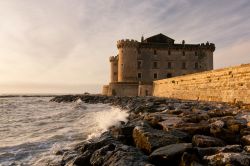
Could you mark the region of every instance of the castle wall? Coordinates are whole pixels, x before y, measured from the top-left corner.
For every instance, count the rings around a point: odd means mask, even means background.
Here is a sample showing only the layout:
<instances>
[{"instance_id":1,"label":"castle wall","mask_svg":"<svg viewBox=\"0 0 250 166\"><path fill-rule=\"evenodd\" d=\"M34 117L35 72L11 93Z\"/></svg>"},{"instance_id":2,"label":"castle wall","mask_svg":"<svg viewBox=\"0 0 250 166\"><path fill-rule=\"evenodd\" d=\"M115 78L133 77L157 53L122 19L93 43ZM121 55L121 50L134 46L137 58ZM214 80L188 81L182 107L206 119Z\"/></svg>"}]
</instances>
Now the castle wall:
<instances>
[{"instance_id":1,"label":"castle wall","mask_svg":"<svg viewBox=\"0 0 250 166\"><path fill-rule=\"evenodd\" d=\"M152 85L139 85L138 90L138 96L152 96Z\"/></svg>"},{"instance_id":2,"label":"castle wall","mask_svg":"<svg viewBox=\"0 0 250 166\"><path fill-rule=\"evenodd\" d=\"M250 64L244 65L222 69L204 72L183 76L175 77L173 78L154 81L153 86L153 96L162 97L176 98L180 99L197 100L213 101L226 102L242 102L250 105Z\"/></svg>"},{"instance_id":3,"label":"castle wall","mask_svg":"<svg viewBox=\"0 0 250 166\"><path fill-rule=\"evenodd\" d=\"M118 80L118 61L117 57L111 56L110 59L110 81L113 82L117 82Z\"/></svg>"},{"instance_id":4,"label":"castle wall","mask_svg":"<svg viewBox=\"0 0 250 166\"><path fill-rule=\"evenodd\" d=\"M108 95L109 87L109 85L104 85L102 91L102 95Z\"/></svg>"},{"instance_id":5,"label":"castle wall","mask_svg":"<svg viewBox=\"0 0 250 166\"><path fill-rule=\"evenodd\" d=\"M122 83L116 82L118 83L110 83L109 86L108 95L111 96L138 96L138 83Z\"/></svg>"},{"instance_id":6,"label":"castle wall","mask_svg":"<svg viewBox=\"0 0 250 166\"><path fill-rule=\"evenodd\" d=\"M133 40L122 40L117 42L118 52L119 52L118 56L118 82L136 82L137 80L137 48L138 42L137 42Z\"/></svg>"},{"instance_id":7,"label":"castle wall","mask_svg":"<svg viewBox=\"0 0 250 166\"><path fill-rule=\"evenodd\" d=\"M169 77L184 75L203 71L212 70L213 68L213 51L209 49L200 50L198 46L196 49L188 50L183 49L153 48L140 48L140 54L138 54L137 61L140 61L141 67L137 69L137 73L141 73L141 78L138 78L138 81L147 82L152 82L156 80L163 79ZM157 74L157 78L154 78L154 74ZM153 64L156 63L156 67L155 64ZM185 62L185 67L184 65Z\"/></svg>"}]
</instances>

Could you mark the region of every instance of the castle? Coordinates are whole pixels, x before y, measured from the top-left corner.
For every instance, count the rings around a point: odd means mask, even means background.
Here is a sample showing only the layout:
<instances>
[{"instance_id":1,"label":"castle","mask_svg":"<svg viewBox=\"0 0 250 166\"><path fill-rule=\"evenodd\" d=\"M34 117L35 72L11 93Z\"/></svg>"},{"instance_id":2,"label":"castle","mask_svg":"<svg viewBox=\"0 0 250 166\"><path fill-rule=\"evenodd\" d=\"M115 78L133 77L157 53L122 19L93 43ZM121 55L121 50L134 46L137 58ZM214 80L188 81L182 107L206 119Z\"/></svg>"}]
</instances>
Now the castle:
<instances>
[{"instance_id":1,"label":"castle","mask_svg":"<svg viewBox=\"0 0 250 166\"><path fill-rule=\"evenodd\" d=\"M110 81L109 85L104 85L102 94L110 96L112 95L123 96L147 96L152 95L153 81L159 80L172 77L195 73L209 70L213 70L213 53L215 50L215 45L212 43L190 44L186 44L184 40L180 44L176 44L174 39L168 37L162 34L158 34L156 35L145 39L142 37L140 42L133 40L121 40L117 42L118 54L119 55L110 57Z\"/></svg>"}]
</instances>

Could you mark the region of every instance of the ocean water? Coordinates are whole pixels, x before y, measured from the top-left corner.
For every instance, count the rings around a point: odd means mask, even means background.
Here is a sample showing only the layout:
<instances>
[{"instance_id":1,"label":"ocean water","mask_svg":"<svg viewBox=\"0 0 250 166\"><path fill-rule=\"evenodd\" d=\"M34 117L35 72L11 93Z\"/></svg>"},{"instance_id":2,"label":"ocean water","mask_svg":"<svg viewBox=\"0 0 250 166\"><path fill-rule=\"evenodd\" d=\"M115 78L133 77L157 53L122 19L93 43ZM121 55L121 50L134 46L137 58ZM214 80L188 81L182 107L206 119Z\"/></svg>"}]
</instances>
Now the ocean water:
<instances>
[{"instance_id":1,"label":"ocean water","mask_svg":"<svg viewBox=\"0 0 250 166\"><path fill-rule=\"evenodd\" d=\"M62 103L48 102L52 98L46 97L15 97L11 98L0 98L0 166L15 165L25 166L28 165L46 165L46 160L56 160L54 152L61 149L66 149L75 144L99 135L113 125L118 125L122 121L126 121L128 114L125 110L121 110L118 108L103 104L86 104L79 100L73 103Z\"/></svg>"}]
</instances>

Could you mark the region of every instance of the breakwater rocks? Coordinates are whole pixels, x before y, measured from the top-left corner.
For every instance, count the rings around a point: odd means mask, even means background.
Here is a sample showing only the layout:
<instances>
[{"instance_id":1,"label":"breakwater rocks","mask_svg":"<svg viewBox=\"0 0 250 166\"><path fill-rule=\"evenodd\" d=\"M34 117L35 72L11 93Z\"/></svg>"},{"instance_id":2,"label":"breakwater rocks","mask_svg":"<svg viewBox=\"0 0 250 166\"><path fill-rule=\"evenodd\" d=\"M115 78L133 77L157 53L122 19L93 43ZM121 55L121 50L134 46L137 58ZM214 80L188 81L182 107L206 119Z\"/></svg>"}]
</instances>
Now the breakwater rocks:
<instances>
[{"instance_id":1,"label":"breakwater rocks","mask_svg":"<svg viewBox=\"0 0 250 166\"><path fill-rule=\"evenodd\" d=\"M108 103L129 110L128 123L123 123L118 127L113 126L99 137L79 144L70 150L63 150L56 153L62 158L57 164L52 163L49 165L86 166L124 166L146 166L175 165L186 166L215 165L219 166L226 165L235 165L250 166L250 110L231 105L224 103L189 101L171 99L147 97L115 97L84 95L78 95L72 96L71 95L54 97L51 101L58 102L73 102L80 99L84 102L89 103Z\"/></svg>"}]
</instances>

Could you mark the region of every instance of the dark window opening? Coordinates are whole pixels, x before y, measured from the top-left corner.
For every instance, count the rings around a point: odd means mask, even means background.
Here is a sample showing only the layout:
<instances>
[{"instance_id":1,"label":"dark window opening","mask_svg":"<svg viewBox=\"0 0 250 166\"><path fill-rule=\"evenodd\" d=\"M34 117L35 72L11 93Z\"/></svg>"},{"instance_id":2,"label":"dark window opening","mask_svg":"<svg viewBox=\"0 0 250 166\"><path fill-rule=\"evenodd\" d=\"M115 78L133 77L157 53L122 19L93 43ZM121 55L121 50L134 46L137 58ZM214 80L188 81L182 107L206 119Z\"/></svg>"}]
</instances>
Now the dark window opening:
<instances>
[{"instance_id":1,"label":"dark window opening","mask_svg":"<svg viewBox=\"0 0 250 166\"><path fill-rule=\"evenodd\" d=\"M141 54L141 50L139 48L138 50L138 54Z\"/></svg>"},{"instance_id":2,"label":"dark window opening","mask_svg":"<svg viewBox=\"0 0 250 166\"><path fill-rule=\"evenodd\" d=\"M172 74L171 73L167 73L167 78L171 78L172 76Z\"/></svg>"},{"instance_id":3,"label":"dark window opening","mask_svg":"<svg viewBox=\"0 0 250 166\"><path fill-rule=\"evenodd\" d=\"M184 61L182 64L182 69L186 69L186 63Z\"/></svg>"},{"instance_id":4,"label":"dark window opening","mask_svg":"<svg viewBox=\"0 0 250 166\"><path fill-rule=\"evenodd\" d=\"M195 56L199 55L197 54L199 53L195 52Z\"/></svg>"},{"instance_id":5,"label":"dark window opening","mask_svg":"<svg viewBox=\"0 0 250 166\"><path fill-rule=\"evenodd\" d=\"M142 63L143 62L139 61L137 63L137 68L140 69L141 69L142 65Z\"/></svg>"},{"instance_id":6,"label":"dark window opening","mask_svg":"<svg viewBox=\"0 0 250 166\"><path fill-rule=\"evenodd\" d=\"M138 77L139 79L142 78L142 74L140 73L138 73Z\"/></svg>"},{"instance_id":7,"label":"dark window opening","mask_svg":"<svg viewBox=\"0 0 250 166\"><path fill-rule=\"evenodd\" d=\"M148 96L148 90L145 91L145 96Z\"/></svg>"},{"instance_id":8,"label":"dark window opening","mask_svg":"<svg viewBox=\"0 0 250 166\"><path fill-rule=\"evenodd\" d=\"M198 63L196 61L195 65L195 69L198 69Z\"/></svg>"},{"instance_id":9,"label":"dark window opening","mask_svg":"<svg viewBox=\"0 0 250 166\"><path fill-rule=\"evenodd\" d=\"M158 54L157 53L156 49L155 51L154 49L154 55Z\"/></svg>"},{"instance_id":10,"label":"dark window opening","mask_svg":"<svg viewBox=\"0 0 250 166\"><path fill-rule=\"evenodd\" d=\"M168 69L171 69L172 67L172 63L170 62L168 62Z\"/></svg>"},{"instance_id":11,"label":"dark window opening","mask_svg":"<svg viewBox=\"0 0 250 166\"><path fill-rule=\"evenodd\" d=\"M185 51L183 51L183 56L185 56Z\"/></svg>"},{"instance_id":12,"label":"dark window opening","mask_svg":"<svg viewBox=\"0 0 250 166\"><path fill-rule=\"evenodd\" d=\"M154 79L157 79L158 78L158 74L156 73L154 73Z\"/></svg>"},{"instance_id":13,"label":"dark window opening","mask_svg":"<svg viewBox=\"0 0 250 166\"><path fill-rule=\"evenodd\" d=\"M157 62L153 62L153 68L158 68L158 63Z\"/></svg>"},{"instance_id":14,"label":"dark window opening","mask_svg":"<svg viewBox=\"0 0 250 166\"><path fill-rule=\"evenodd\" d=\"M169 49L168 51L168 55L171 55L171 51Z\"/></svg>"}]
</instances>

